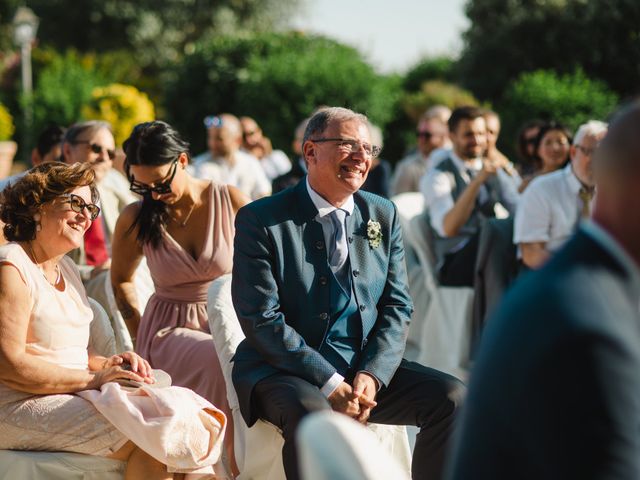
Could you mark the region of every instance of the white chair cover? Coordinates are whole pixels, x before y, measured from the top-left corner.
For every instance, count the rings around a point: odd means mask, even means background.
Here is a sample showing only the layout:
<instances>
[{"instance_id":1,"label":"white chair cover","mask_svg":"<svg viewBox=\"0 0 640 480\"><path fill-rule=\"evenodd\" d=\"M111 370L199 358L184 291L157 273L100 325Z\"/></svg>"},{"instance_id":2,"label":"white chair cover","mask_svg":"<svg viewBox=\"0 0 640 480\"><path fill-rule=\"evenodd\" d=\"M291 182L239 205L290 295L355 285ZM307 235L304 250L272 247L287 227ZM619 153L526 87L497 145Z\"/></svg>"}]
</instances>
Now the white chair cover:
<instances>
[{"instance_id":1,"label":"white chair cover","mask_svg":"<svg viewBox=\"0 0 640 480\"><path fill-rule=\"evenodd\" d=\"M372 432L349 418L332 412L319 412L310 415L301 422L297 439L297 444L300 457L301 476L303 480L376 480L380 479L409 480L411 475L381 446Z\"/></svg>"},{"instance_id":2,"label":"white chair cover","mask_svg":"<svg viewBox=\"0 0 640 480\"><path fill-rule=\"evenodd\" d=\"M90 325L89 350L94 353L102 356L109 357L118 353L115 335L113 327L108 315L102 306L94 299L89 297L88 300L94 316Z\"/></svg>"},{"instance_id":3,"label":"white chair cover","mask_svg":"<svg viewBox=\"0 0 640 480\"><path fill-rule=\"evenodd\" d=\"M100 274L85 284L88 296L96 300L106 311L111 323L115 335L116 351L119 353L129 350L133 350L133 343L129 332L122 316L117 306L111 282L109 270ZM155 290L151 276L144 256L135 272L134 281L137 297L139 310L142 314L150 297Z\"/></svg>"},{"instance_id":4,"label":"white chair cover","mask_svg":"<svg viewBox=\"0 0 640 480\"><path fill-rule=\"evenodd\" d=\"M436 278L432 250L429 243L430 235L426 215L417 215L410 220L406 238L411 245L418 259L421 275L410 276L410 281L422 277L422 282L413 285L412 289L416 295L417 305L410 328L407 355L408 359L441 370L464 379L469 366L470 342L472 331L471 323L474 292L470 287L448 287L439 285Z\"/></svg>"},{"instance_id":5,"label":"white chair cover","mask_svg":"<svg viewBox=\"0 0 640 480\"><path fill-rule=\"evenodd\" d=\"M124 480L125 463L120 461L107 458L67 452L37 452L0 450L0 478L10 480Z\"/></svg>"},{"instance_id":6,"label":"white chair cover","mask_svg":"<svg viewBox=\"0 0 640 480\"><path fill-rule=\"evenodd\" d=\"M259 421L249 429L240 414L238 399L231 379L232 365L232 358L239 343L244 337L231 300L231 274L220 277L213 282L208 293L208 314L210 328L227 386L227 394L234 421L234 444L236 460L240 473L237 480L284 480L285 478L281 455L283 440L279 430L267 422ZM394 456L397 462L404 467L406 471L410 471L411 456L405 427L399 426L376 425L370 424L371 429L389 454Z\"/></svg>"}]
</instances>

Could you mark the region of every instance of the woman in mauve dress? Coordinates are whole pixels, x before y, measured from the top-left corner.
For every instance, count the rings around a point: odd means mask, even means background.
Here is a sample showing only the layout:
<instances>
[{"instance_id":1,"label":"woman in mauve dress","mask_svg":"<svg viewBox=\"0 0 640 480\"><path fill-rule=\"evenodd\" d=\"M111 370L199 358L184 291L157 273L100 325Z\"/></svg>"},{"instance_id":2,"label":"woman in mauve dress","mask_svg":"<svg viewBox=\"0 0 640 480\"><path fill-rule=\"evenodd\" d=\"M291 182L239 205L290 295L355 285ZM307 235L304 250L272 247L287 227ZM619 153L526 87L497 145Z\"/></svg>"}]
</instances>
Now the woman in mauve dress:
<instances>
[{"instance_id":1,"label":"woman in mauve dress","mask_svg":"<svg viewBox=\"0 0 640 480\"><path fill-rule=\"evenodd\" d=\"M0 200L0 218L4 225L3 232L9 243L0 247L0 449L73 452L106 457L127 461L125 479L174 479L173 472L214 471L210 468L220 456L225 423L224 415L206 400L186 389L151 387L154 382L148 362L133 352L126 352L106 358L88 350L90 327L93 316L77 267L66 254L81 245L85 233L100 212L94 172L88 164L69 165L53 162L35 167L14 184L5 189ZM133 392L121 388L117 382L124 379L139 382L143 385Z\"/></svg>"},{"instance_id":2,"label":"woman in mauve dress","mask_svg":"<svg viewBox=\"0 0 640 480\"><path fill-rule=\"evenodd\" d=\"M130 205L122 212L116 226L112 248L112 280L116 300L130 332L135 339L135 350L155 368L163 369L171 375L173 384L190 388L223 410L230 422L232 417L227 400L225 382L208 326L207 307L207 291L210 284L218 276L231 272L232 265L235 212L249 200L236 188L194 178L185 170L189 160L188 145L171 126L164 122L155 121L137 125L123 146L126 156L125 165L133 191L143 197L141 201ZM133 281L136 268L144 254L155 286L155 292L141 313L138 308ZM229 424L226 440L232 468L233 425Z\"/></svg>"}]
</instances>

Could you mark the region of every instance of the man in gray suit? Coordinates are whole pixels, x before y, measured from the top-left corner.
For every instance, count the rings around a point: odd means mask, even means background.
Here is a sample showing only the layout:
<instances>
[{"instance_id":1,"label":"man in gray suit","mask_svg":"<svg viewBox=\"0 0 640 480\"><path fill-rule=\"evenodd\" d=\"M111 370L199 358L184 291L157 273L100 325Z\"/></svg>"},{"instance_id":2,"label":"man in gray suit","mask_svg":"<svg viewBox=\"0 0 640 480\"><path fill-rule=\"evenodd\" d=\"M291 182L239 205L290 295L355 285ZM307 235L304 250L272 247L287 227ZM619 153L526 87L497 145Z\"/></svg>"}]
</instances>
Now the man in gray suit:
<instances>
[{"instance_id":1,"label":"man in gray suit","mask_svg":"<svg viewBox=\"0 0 640 480\"><path fill-rule=\"evenodd\" d=\"M240 344L234 359L233 380L240 402L240 409L249 426L261 417L281 429L284 437L283 462L288 480L299 478L294 433L304 415L329 408L361 421L420 426L412 467L414 478L436 479L441 477L445 449L456 407L463 390L456 378L402 359L412 306L407 287L403 247L397 212L390 201L359 190L379 149L372 145L366 117L344 108L327 108L316 113L310 120L304 135L303 150L309 173L297 185L278 194L246 205L237 215L232 290L234 306L247 339Z\"/></svg>"},{"instance_id":2,"label":"man in gray suit","mask_svg":"<svg viewBox=\"0 0 640 480\"><path fill-rule=\"evenodd\" d=\"M636 480L640 478L640 194L640 103L636 102L621 111L610 125L609 132L595 152L593 161L597 190L592 222L582 223L576 235L541 270L527 275L510 292L494 317L489 320L479 350L451 459L448 478L454 480L525 479Z\"/></svg>"}]
</instances>

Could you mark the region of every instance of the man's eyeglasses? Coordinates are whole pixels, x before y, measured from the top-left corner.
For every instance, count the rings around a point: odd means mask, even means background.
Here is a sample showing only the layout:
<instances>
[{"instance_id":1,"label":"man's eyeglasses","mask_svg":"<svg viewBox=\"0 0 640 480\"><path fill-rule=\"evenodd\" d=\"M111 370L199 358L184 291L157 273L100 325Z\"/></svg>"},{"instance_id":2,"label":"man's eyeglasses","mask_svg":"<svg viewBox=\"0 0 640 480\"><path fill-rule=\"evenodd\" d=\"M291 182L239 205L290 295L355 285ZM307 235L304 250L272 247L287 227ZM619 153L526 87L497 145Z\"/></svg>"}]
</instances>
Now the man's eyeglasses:
<instances>
[{"instance_id":1,"label":"man's eyeglasses","mask_svg":"<svg viewBox=\"0 0 640 480\"><path fill-rule=\"evenodd\" d=\"M433 135L433 133L428 131L417 131L416 133L417 137L420 137L426 139L424 140L429 140Z\"/></svg>"},{"instance_id":2,"label":"man's eyeglasses","mask_svg":"<svg viewBox=\"0 0 640 480\"><path fill-rule=\"evenodd\" d=\"M92 221L96 219L99 215L100 211L100 207L94 204L86 203L83 198L75 194L69 193L62 196L66 198L62 203L69 203L71 210L77 213L83 213L83 210L86 208Z\"/></svg>"},{"instance_id":3,"label":"man's eyeglasses","mask_svg":"<svg viewBox=\"0 0 640 480\"><path fill-rule=\"evenodd\" d=\"M73 143L74 145L81 144L87 144L92 153L99 154L105 150L110 160L114 160L116 156L116 151L112 149L108 149L101 145L87 141L74 141L70 143Z\"/></svg>"},{"instance_id":4,"label":"man's eyeglasses","mask_svg":"<svg viewBox=\"0 0 640 480\"><path fill-rule=\"evenodd\" d=\"M592 156L596 149L595 147L593 148L583 147L585 146L579 145L575 145L576 148L582 151L584 155L589 157Z\"/></svg>"},{"instance_id":5,"label":"man's eyeglasses","mask_svg":"<svg viewBox=\"0 0 640 480\"><path fill-rule=\"evenodd\" d=\"M129 167L127 164L127 172L130 182L130 191L131 191L142 196L151 195L151 193L155 193L159 195L163 195L171 192L171 185L177 171L178 160L176 159L172 164L170 172L167 176L166 179L153 186L150 186L136 181L133 175L129 173Z\"/></svg>"},{"instance_id":6,"label":"man's eyeglasses","mask_svg":"<svg viewBox=\"0 0 640 480\"><path fill-rule=\"evenodd\" d=\"M381 151L381 147L358 141L349 139L337 138L318 138L309 140L316 143L331 142L338 142L338 148L348 154L358 152L363 149L366 155L373 158L377 157Z\"/></svg>"}]
</instances>

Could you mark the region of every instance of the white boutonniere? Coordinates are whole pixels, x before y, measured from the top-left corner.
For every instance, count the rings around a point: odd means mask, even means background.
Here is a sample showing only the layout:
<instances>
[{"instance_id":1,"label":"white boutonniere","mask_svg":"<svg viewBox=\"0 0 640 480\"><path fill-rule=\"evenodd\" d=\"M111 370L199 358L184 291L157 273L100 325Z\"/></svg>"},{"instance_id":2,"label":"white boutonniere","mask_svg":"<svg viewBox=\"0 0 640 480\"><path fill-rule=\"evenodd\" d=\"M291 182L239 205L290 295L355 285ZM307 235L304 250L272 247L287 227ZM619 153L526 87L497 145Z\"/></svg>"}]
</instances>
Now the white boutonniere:
<instances>
[{"instance_id":1,"label":"white boutonniere","mask_svg":"<svg viewBox=\"0 0 640 480\"><path fill-rule=\"evenodd\" d=\"M382 234L381 227L380 223L375 221L369 220L367 224L367 235L370 247L372 248L376 248L380 245L382 238Z\"/></svg>"}]
</instances>

